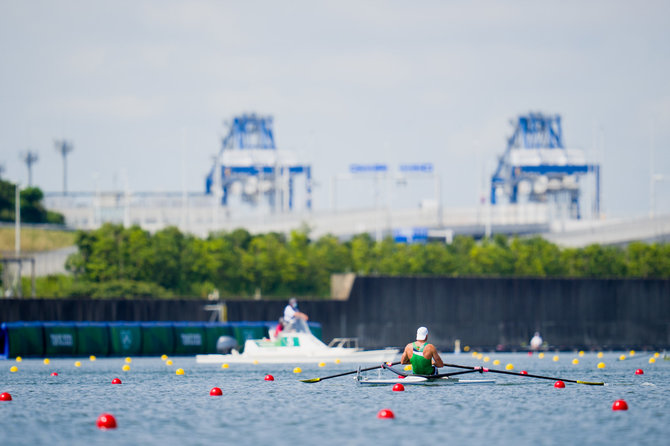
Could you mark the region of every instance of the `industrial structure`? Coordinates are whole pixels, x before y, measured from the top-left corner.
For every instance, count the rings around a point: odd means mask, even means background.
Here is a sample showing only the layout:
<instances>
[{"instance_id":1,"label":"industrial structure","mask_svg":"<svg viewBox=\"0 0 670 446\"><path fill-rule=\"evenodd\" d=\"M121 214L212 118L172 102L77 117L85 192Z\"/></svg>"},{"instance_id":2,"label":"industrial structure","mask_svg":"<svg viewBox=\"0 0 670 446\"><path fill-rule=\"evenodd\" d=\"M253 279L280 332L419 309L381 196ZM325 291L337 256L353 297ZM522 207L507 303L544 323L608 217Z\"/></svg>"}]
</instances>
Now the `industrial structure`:
<instances>
[{"instance_id":1,"label":"industrial structure","mask_svg":"<svg viewBox=\"0 0 670 446\"><path fill-rule=\"evenodd\" d=\"M560 116L531 113L517 118L515 131L509 139L506 151L500 158L497 168L491 179L490 201L492 205L500 204L505 198L509 204L518 204L522 198L529 202L556 204L567 203L570 218L581 219L580 200L580 179L587 174L594 174L595 188L593 202L593 215L596 219L600 213L600 165L586 163L584 152L580 149L566 148L564 144Z\"/></svg>"},{"instance_id":2,"label":"industrial structure","mask_svg":"<svg viewBox=\"0 0 670 446\"><path fill-rule=\"evenodd\" d=\"M242 201L257 207L264 198L275 213L294 210L294 198L295 176L304 175L305 193L305 209L312 210L312 190L311 165L299 161L293 152L277 150L272 127L272 116L261 116L254 114L244 114L233 119L229 126L228 134L223 138L219 154L215 156L213 166L206 178L206 193L220 196L222 206L228 206L230 195L239 195Z\"/></svg>"}]
</instances>

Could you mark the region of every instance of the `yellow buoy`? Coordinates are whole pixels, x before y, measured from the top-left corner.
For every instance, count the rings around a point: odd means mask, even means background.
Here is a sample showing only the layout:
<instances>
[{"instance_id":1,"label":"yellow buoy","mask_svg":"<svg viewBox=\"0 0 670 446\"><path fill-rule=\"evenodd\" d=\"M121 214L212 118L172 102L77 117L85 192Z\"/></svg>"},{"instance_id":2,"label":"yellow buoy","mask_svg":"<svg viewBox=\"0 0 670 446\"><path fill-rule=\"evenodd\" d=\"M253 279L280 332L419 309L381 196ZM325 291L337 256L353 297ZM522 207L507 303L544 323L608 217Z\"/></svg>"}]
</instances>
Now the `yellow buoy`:
<instances>
[{"instance_id":1,"label":"yellow buoy","mask_svg":"<svg viewBox=\"0 0 670 446\"><path fill-rule=\"evenodd\" d=\"M543 359L545 355L544 352L540 352L538 355L539 360L540 359Z\"/></svg>"},{"instance_id":2,"label":"yellow buoy","mask_svg":"<svg viewBox=\"0 0 670 446\"><path fill-rule=\"evenodd\" d=\"M334 362L336 363L334 364L340 364L341 362L342 361L338 358L336 358Z\"/></svg>"},{"instance_id":3,"label":"yellow buoy","mask_svg":"<svg viewBox=\"0 0 670 446\"><path fill-rule=\"evenodd\" d=\"M603 356L603 352L598 352L597 357L598 358L602 358Z\"/></svg>"},{"instance_id":4,"label":"yellow buoy","mask_svg":"<svg viewBox=\"0 0 670 446\"><path fill-rule=\"evenodd\" d=\"M169 357L165 354L164 353L161 357L161 360L166 361L168 358Z\"/></svg>"},{"instance_id":5,"label":"yellow buoy","mask_svg":"<svg viewBox=\"0 0 670 446\"><path fill-rule=\"evenodd\" d=\"M575 358L572 360L572 364L577 365L579 364L579 359Z\"/></svg>"},{"instance_id":6,"label":"yellow buoy","mask_svg":"<svg viewBox=\"0 0 670 446\"><path fill-rule=\"evenodd\" d=\"M470 347L466 345L463 349L464 352L468 352L470 351Z\"/></svg>"},{"instance_id":7,"label":"yellow buoy","mask_svg":"<svg viewBox=\"0 0 670 446\"><path fill-rule=\"evenodd\" d=\"M95 355L90 355L89 360L92 361L96 361L96 359L97 359Z\"/></svg>"},{"instance_id":8,"label":"yellow buoy","mask_svg":"<svg viewBox=\"0 0 670 446\"><path fill-rule=\"evenodd\" d=\"M325 362L321 362L317 365L320 367L325 367L326 365L326 363Z\"/></svg>"},{"instance_id":9,"label":"yellow buoy","mask_svg":"<svg viewBox=\"0 0 670 446\"><path fill-rule=\"evenodd\" d=\"M620 354L619 360L622 361L626 359L626 357L623 353L621 356Z\"/></svg>"},{"instance_id":10,"label":"yellow buoy","mask_svg":"<svg viewBox=\"0 0 670 446\"><path fill-rule=\"evenodd\" d=\"M256 365L260 363L259 362L258 360L254 360L253 363L254 364Z\"/></svg>"},{"instance_id":11,"label":"yellow buoy","mask_svg":"<svg viewBox=\"0 0 670 446\"><path fill-rule=\"evenodd\" d=\"M16 362L20 362L22 361L22 357L21 356L17 356L16 358Z\"/></svg>"},{"instance_id":12,"label":"yellow buoy","mask_svg":"<svg viewBox=\"0 0 670 446\"><path fill-rule=\"evenodd\" d=\"M130 364L132 362L132 358L128 357L126 357L125 360L126 363Z\"/></svg>"},{"instance_id":13,"label":"yellow buoy","mask_svg":"<svg viewBox=\"0 0 670 446\"><path fill-rule=\"evenodd\" d=\"M491 359L487 356L486 355L483 359L484 362L489 362L490 360Z\"/></svg>"},{"instance_id":14,"label":"yellow buoy","mask_svg":"<svg viewBox=\"0 0 670 446\"><path fill-rule=\"evenodd\" d=\"M164 363L168 366L169 366L173 365L173 361L170 359L169 359Z\"/></svg>"},{"instance_id":15,"label":"yellow buoy","mask_svg":"<svg viewBox=\"0 0 670 446\"><path fill-rule=\"evenodd\" d=\"M301 373L302 371L303 370L299 367L296 367L293 369L293 373Z\"/></svg>"},{"instance_id":16,"label":"yellow buoy","mask_svg":"<svg viewBox=\"0 0 670 446\"><path fill-rule=\"evenodd\" d=\"M500 360L496 359L493 361L493 365L498 365L500 364Z\"/></svg>"},{"instance_id":17,"label":"yellow buoy","mask_svg":"<svg viewBox=\"0 0 670 446\"><path fill-rule=\"evenodd\" d=\"M606 368L605 367L605 363L604 362L600 362L597 364L597 368L602 369Z\"/></svg>"},{"instance_id":18,"label":"yellow buoy","mask_svg":"<svg viewBox=\"0 0 670 446\"><path fill-rule=\"evenodd\" d=\"M226 363L225 363L221 365L221 368L225 369L229 368L229 365Z\"/></svg>"},{"instance_id":19,"label":"yellow buoy","mask_svg":"<svg viewBox=\"0 0 670 446\"><path fill-rule=\"evenodd\" d=\"M630 356L634 356L636 352L634 351L636 350L630 350L629 354Z\"/></svg>"},{"instance_id":20,"label":"yellow buoy","mask_svg":"<svg viewBox=\"0 0 670 446\"><path fill-rule=\"evenodd\" d=\"M404 371L411 371L412 369L412 368L411 364L408 364L404 366Z\"/></svg>"},{"instance_id":21,"label":"yellow buoy","mask_svg":"<svg viewBox=\"0 0 670 446\"><path fill-rule=\"evenodd\" d=\"M661 355L657 352L654 353L654 358L657 358ZM17 360L18 362L18 357Z\"/></svg>"},{"instance_id":22,"label":"yellow buoy","mask_svg":"<svg viewBox=\"0 0 670 446\"><path fill-rule=\"evenodd\" d=\"M579 357L583 357L585 353L583 350L582 351L578 351L580 352L578 353Z\"/></svg>"},{"instance_id":23,"label":"yellow buoy","mask_svg":"<svg viewBox=\"0 0 670 446\"><path fill-rule=\"evenodd\" d=\"M477 357L478 352L477 351L473 351L472 354L473 357Z\"/></svg>"},{"instance_id":24,"label":"yellow buoy","mask_svg":"<svg viewBox=\"0 0 670 446\"><path fill-rule=\"evenodd\" d=\"M509 363L505 366L506 371L507 370L513 370L514 368L513 364Z\"/></svg>"},{"instance_id":25,"label":"yellow buoy","mask_svg":"<svg viewBox=\"0 0 670 446\"><path fill-rule=\"evenodd\" d=\"M81 367L81 363L80 361L76 361L74 364L75 367Z\"/></svg>"},{"instance_id":26,"label":"yellow buoy","mask_svg":"<svg viewBox=\"0 0 670 446\"><path fill-rule=\"evenodd\" d=\"M184 370L182 368L178 368L175 372L176 375L184 375Z\"/></svg>"},{"instance_id":27,"label":"yellow buoy","mask_svg":"<svg viewBox=\"0 0 670 446\"><path fill-rule=\"evenodd\" d=\"M555 362L559 361L559 357L558 355L554 355L552 359Z\"/></svg>"},{"instance_id":28,"label":"yellow buoy","mask_svg":"<svg viewBox=\"0 0 670 446\"><path fill-rule=\"evenodd\" d=\"M124 364L122 368L122 370L128 372L126 371L130 371L130 366L128 364Z\"/></svg>"},{"instance_id":29,"label":"yellow buoy","mask_svg":"<svg viewBox=\"0 0 670 446\"><path fill-rule=\"evenodd\" d=\"M652 364L656 362L656 360L653 356L652 358L649 358L649 363Z\"/></svg>"},{"instance_id":30,"label":"yellow buoy","mask_svg":"<svg viewBox=\"0 0 670 446\"><path fill-rule=\"evenodd\" d=\"M13 366L9 369L11 370L9 371L13 373L18 371L18 367L17 366Z\"/></svg>"},{"instance_id":31,"label":"yellow buoy","mask_svg":"<svg viewBox=\"0 0 670 446\"><path fill-rule=\"evenodd\" d=\"M43 361L44 364L46 365L50 364L50 360L49 358L45 358Z\"/></svg>"}]
</instances>

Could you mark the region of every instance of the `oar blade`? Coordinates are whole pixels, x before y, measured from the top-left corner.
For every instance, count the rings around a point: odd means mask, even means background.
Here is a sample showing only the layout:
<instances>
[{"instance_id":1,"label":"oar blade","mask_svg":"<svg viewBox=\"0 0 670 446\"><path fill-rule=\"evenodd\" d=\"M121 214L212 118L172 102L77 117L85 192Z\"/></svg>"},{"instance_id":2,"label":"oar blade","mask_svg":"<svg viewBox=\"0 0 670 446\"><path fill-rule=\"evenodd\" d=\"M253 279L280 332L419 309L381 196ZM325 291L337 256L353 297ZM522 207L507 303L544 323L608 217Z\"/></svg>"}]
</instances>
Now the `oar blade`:
<instances>
[{"instance_id":1,"label":"oar blade","mask_svg":"<svg viewBox=\"0 0 670 446\"><path fill-rule=\"evenodd\" d=\"M603 382L590 382L577 380L576 383L588 385L592 385L603 386L606 384Z\"/></svg>"},{"instance_id":2,"label":"oar blade","mask_svg":"<svg viewBox=\"0 0 670 446\"><path fill-rule=\"evenodd\" d=\"M313 379L300 380L301 382L308 383L315 383L321 381L321 378L311 378Z\"/></svg>"}]
</instances>

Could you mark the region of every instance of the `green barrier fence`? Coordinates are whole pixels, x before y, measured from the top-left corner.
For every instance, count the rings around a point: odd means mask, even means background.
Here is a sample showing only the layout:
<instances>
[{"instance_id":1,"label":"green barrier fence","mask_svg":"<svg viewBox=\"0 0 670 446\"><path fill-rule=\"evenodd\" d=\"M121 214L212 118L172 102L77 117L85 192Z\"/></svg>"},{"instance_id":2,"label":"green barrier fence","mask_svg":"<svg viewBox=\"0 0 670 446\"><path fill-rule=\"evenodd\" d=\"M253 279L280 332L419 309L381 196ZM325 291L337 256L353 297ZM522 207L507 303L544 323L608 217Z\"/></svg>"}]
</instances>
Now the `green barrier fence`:
<instances>
[{"instance_id":1,"label":"green barrier fence","mask_svg":"<svg viewBox=\"0 0 670 446\"><path fill-rule=\"evenodd\" d=\"M77 329L73 323L49 322L43 324L44 330L44 354L47 356L74 356L76 353Z\"/></svg>"},{"instance_id":2,"label":"green barrier fence","mask_svg":"<svg viewBox=\"0 0 670 446\"><path fill-rule=\"evenodd\" d=\"M179 355L186 355L201 354L206 352L206 331L204 323L184 323L176 322L173 324L174 332L174 354Z\"/></svg>"},{"instance_id":3,"label":"green barrier fence","mask_svg":"<svg viewBox=\"0 0 670 446\"><path fill-rule=\"evenodd\" d=\"M116 322L107 324L109 328L110 348L109 354L115 356L125 356L140 355L142 351L142 331L139 323L127 322Z\"/></svg>"},{"instance_id":4,"label":"green barrier fence","mask_svg":"<svg viewBox=\"0 0 670 446\"><path fill-rule=\"evenodd\" d=\"M159 356L165 354L170 355L174 353L174 332L173 324L168 322L149 322L145 323L141 323L142 337L142 347L141 351L142 355L153 356Z\"/></svg>"},{"instance_id":5,"label":"green barrier fence","mask_svg":"<svg viewBox=\"0 0 670 446\"><path fill-rule=\"evenodd\" d=\"M14 322L10 323L3 323L0 329L3 333L4 341L4 350L1 357L8 358L14 358L18 356L26 357L37 356L44 356L44 345L43 326L41 322Z\"/></svg>"},{"instance_id":6,"label":"green barrier fence","mask_svg":"<svg viewBox=\"0 0 670 446\"><path fill-rule=\"evenodd\" d=\"M109 328L107 323L82 322L75 324L77 330L76 349L77 355L88 356L86 355L107 356L110 351L110 343Z\"/></svg>"}]
</instances>

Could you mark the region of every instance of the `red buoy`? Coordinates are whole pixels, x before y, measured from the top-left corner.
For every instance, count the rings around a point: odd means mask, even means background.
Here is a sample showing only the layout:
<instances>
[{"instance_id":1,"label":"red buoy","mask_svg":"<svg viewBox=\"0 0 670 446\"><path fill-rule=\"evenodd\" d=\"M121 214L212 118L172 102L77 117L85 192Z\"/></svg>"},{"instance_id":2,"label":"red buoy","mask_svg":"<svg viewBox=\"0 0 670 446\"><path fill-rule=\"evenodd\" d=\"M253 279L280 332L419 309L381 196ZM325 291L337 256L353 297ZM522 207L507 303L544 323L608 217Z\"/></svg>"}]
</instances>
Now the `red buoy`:
<instances>
[{"instance_id":1,"label":"red buoy","mask_svg":"<svg viewBox=\"0 0 670 446\"><path fill-rule=\"evenodd\" d=\"M391 419L395 418L395 416L393 412L389 409L382 409L378 412L377 416L378 418L385 419Z\"/></svg>"},{"instance_id":2,"label":"red buoy","mask_svg":"<svg viewBox=\"0 0 670 446\"><path fill-rule=\"evenodd\" d=\"M628 406L626 402L623 400L616 400L613 405L611 409L615 411L620 410L628 410Z\"/></svg>"},{"instance_id":3,"label":"red buoy","mask_svg":"<svg viewBox=\"0 0 670 446\"><path fill-rule=\"evenodd\" d=\"M106 413L102 413L98 418L96 424L98 428L103 430L108 429L112 429L117 428L117 424L115 419L113 415Z\"/></svg>"},{"instance_id":4,"label":"red buoy","mask_svg":"<svg viewBox=\"0 0 670 446\"><path fill-rule=\"evenodd\" d=\"M222 396L222 391L221 389L217 387L213 387L210 391L210 396Z\"/></svg>"},{"instance_id":5,"label":"red buoy","mask_svg":"<svg viewBox=\"0 0 670 446\"><path fill-rule=\"evenodd\" d=\"M636 375L643 375L644 373L642 369L637 369L635 372Z\"/></svg>"},{"instance_id":6,"label":"red buoy","mask_svg":"<svg viewBox=\"0 0 670 446\"><path fill-rule=\"evenodd\" d=\"M533 354L533 352L532 351L528 351L528 356L532 356Z\"/></svg>"},{"instance_id":7,"label":"red buoy","mask_svg":"<svg viewBox=\"0 0 670 446\"><path fill-rule=\"evenodd\" d=\"M563 381L559 380L560 381L556 381L554 385L555 388L565 388L565 383Z\"/></svg>"},{"instance_id":8,"label":"red buoy","mask_svg":"<svg viewBox=\"0 0 670 446\"><path fill-rule=\"evenodd\" d=\"M523 370L520 372L520 374L525 375L529 374L528 373L527 371Z\"/></svg>"},{"instance_id":9,"label":"red buoy","mask_svg":"<svg viewBox=\"0 0 670 446\"><path fill-rule=\"evenodd\" d=\"M265 376L264 380L267 381L274 381L274 377L271 375L269 374Z\"/></svg>"},{"instance_id":10,"label":"red buoy","mask_svg":"<svg viewBox=\"0 0 670 446\"><path fill-rule=\"evenodd\" d=\"M52 371L51 376L58 376L58 373L57 372L53 372Z\"/></svg>"},{"instance_id":11,"label":"red buoy","mask_svg":"<svg viewBox=\"0 0 670 446\"><path fill-rule=\"evenodd\" d=\"M111 384L122 384L122 381L118 378L114 378L111 382Z\"/></svg>"},{"instance_id":12,"label":"red buoy","mask_svg":"<svg viewBox=\"0 0 670 446\"><path fill-rule=\"evenodd\" d=\"M398 375L399 380L400 379L404 379L406 377L403 375Z\"/></svg>"},{"instance_id":13,"label":"red buoy","mask_svg":"<svg viewBox=\"0 0 670 446\"><path fill-rule=\"evenodd\" d=\"M10 394L6 392L2 392L4 393L0 393L0 401L12 401L12 399L11 394Z\"/></svg>"},{"instance_id":14,"label":"red buoy","mask_svg":"<svg viewBox=\"0 0 670 446\"><path fill-rule=\"evenodd\" d=\"M403 385L404 384L398 383L394 384L392 391L404 391L405 389Z\"/></svg>"}]
</instances>

